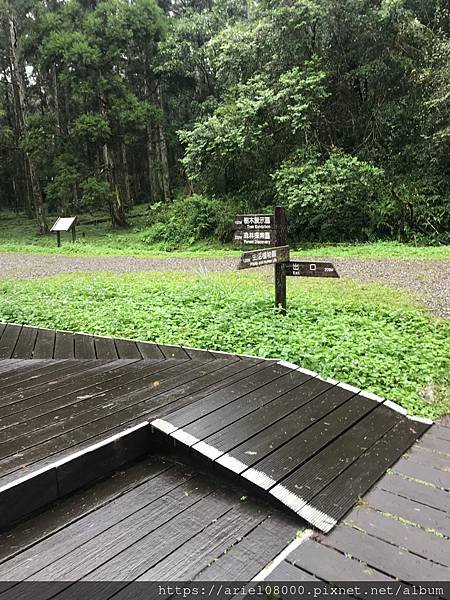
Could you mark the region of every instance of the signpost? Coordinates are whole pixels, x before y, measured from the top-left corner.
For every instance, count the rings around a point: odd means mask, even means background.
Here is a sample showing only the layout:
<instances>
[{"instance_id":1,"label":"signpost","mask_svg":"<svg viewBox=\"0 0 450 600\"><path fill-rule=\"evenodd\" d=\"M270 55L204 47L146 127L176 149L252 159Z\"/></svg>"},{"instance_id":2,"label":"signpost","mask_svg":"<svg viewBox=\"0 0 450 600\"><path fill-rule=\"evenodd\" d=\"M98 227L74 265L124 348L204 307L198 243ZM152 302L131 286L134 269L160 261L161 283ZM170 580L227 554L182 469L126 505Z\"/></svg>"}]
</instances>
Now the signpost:
<instances>
[{"instance_id":1,"label":"signpost","mask_svg":"<svg viewBox=\"0 0 450 600\"><path fill-rule=\"evenodd\" d=\"M334 267L331 263L296 261L290 261L285 264L286 274L288 276L318 277L323 277L340 278Z\"/></svg>"},{"instance_id":2,"label":"signpost","mask_svg":"<svg viewBox=\"0 0 450 600\"><path fill-rule=\"evenodd\" d=\"M75 242L76 240L76 231L77 217L71 217L65 218L59 217L52 227L50 231L57 233L57 246L60 247L61 245L61 231L66 232L71 231L72 235L72 241Z\"/></svg>"},{"instance_id":3,"label":"signpost","mask_svg":"<svg viewBox=\"0 0 450 600\"><path fill-rule=\"evenodd\" d=\"M289 260L289 247L287 246L271 248L261 250L256 250L243 253L240 260L238 267L239 270L249 268L269 265L273 264L284 263Z\"/></svg>"},{"instance_id":4,"label":"signpost","mask_svg":"<svg viewBox=\"0 0 450 600\"><path fill-rule=\"evenodd\" d=\"M269 248L257 249L243 253L238 266L238 270L274 264L275 294L275 307L280 309L281 314L286 314L286 276L323 277L329 277L338 278L339 276L332 263L301 261L289 261L288 228L285 208L276 206L273 214L266 215L262 214L237 215L234 224L234 241L245 246L251 245L258 246L270 246Z\"/></svg>"}]
</instances>

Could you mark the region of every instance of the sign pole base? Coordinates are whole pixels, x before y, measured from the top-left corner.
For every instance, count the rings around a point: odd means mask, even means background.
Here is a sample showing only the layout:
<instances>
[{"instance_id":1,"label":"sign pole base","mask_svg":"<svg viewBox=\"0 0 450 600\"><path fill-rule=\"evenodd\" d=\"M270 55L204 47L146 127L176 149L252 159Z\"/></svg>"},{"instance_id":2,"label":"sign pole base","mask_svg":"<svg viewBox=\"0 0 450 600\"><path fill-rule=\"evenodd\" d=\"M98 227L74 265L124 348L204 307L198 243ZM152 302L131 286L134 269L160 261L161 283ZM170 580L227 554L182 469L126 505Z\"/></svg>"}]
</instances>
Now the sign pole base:
<instances>
[{"instance_id":1,"label":"sign pole base","mask_svg":"<svg viewBox=\"0 0 450 600\"><path fill-rule=\"evenodd\" d=\"M285 263L279 263L275 265L275 307L280 310L280 314L285 315L287 314L286 289L286 274Z\"/></svg>"}]
</instances>

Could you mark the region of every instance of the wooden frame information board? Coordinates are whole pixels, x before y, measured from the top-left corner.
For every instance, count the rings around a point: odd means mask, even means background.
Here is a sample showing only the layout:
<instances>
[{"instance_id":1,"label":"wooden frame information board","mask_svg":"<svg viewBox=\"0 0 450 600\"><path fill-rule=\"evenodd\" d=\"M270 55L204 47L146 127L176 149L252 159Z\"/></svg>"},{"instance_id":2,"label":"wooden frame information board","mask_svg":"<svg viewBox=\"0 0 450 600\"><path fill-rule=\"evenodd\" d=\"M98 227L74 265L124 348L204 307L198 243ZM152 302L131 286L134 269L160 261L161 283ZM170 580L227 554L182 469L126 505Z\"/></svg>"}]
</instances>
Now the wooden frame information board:
<instances>
[{"instance_id":1,"label":"wooden frame information board","mask_svg":"<svg viewBox=\"0 0 450 600\"><path fill-rule=\"evenodd\" d=\"M75 242L76 240L76 233L77 217L59 217L52 227L50 231L57 234L57 246L60 247L61 245L61 232L66 232L71 231L72 235L72 241Z\"/></svg>"}]
</instances>

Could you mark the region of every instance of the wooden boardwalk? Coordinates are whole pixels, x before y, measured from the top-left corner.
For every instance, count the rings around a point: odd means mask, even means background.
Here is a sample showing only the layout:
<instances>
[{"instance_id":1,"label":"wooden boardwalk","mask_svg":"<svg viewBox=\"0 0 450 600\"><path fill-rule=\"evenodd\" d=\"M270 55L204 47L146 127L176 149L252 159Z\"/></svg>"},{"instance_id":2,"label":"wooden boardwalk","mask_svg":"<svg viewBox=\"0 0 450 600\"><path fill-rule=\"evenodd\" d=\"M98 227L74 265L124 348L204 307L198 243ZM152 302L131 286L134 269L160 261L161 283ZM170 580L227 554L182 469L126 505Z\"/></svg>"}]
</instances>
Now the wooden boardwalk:
<instances>
[{"instance_id":1,"label":"wooden boardwalk","mask_svg":"<svg viewBox=\"0 0 450 600\"><path fill-rule=\"evenodd\" d=\"M94 442L145 421L150 422L153 431L161 432L162 443L176 444L194 456L205 457L213 468L236 477L244 487L270 496L322 531L330 531L355 503L428 427L428 423L410 417L398 405L348 385L320 378L317 374L288 363L213 353L206 351L172 347L170 352L160 345L52 331L4 324L0 341L0 352L4 359L0 366L1 397L0 408L0 485L6 485L33 469L39 469Z\"/></svg>"},{"instance_id":2,"label":"wooden boardwalk","mask_svg":"<svg viewBox=\"0 0 450 600\"><path fill-rule=\"evenodd\" d=\"M256 498L243 499L240 489L218 483L193 469L158 457L149 458L86 490L78 492L47 511L17 526L3 538L0 547L0 579L1 583L0 596L1 600L19 599L21 587L14 582L52 581L58 582L47 595L37 595L42 600L48 597L66 598L70 592L69 581L117 581L123 584L97 590L91 595L88 587L77 597L91 597L105 600L125 586L127 581L171 580L188 581L194 580L211 581L224 579L249 581L294 539L298 528L297 520L274 509ZM27 587L30 598L36 598L39 588Z\"/></svg>"},{"instance_id":3,"label":"wooden boardwalk","mask_svg":"<svg viewBox=\"0 0 450 600\"><path fill-rule=\"evenodd\" d=\"M272 571L268 579L277 580L334 582L343 581L359 581L363 582L380 581L392 582L398 580L406 584L417 581L450 582L450 428L435 425L393 467L329 535L317 534L303 543Z\"/></svg>"},{"instance_id":4,"label":"wooden boardwalk","mask_svg":"<svg viewBox=\"0 0 450 600\"><path fill-rule=\"evenodd\" d=\"M304 542L273 570L269 579L334 581L358 579L443 580L448 578L450 523L449 493L450 427L430 425L405 414L397 405L348 385L320 378L317 374L284 362L173 346L0 324L0 527L18 520L18 511L25 501L29 513L61 497L57 504L5 533L0 550L0 579L88 580L97 578L134 580L171 579L178 568L182 579L251 579L278 554L307 522L324 531L334 530L326 536L316 534ZM122 473L83 491L76 490L116 471ZM179 451L191 467L171 462L174 449ZM121 466L150 452L160 453L130 467ZM65 554L62 549L73 539L75 545ZM158 520L169 504L168 520ZM113 551L110 539L120 540ZM75 472L79 482L69 480ZM39 506L32 502L44 498Z\"/></svg>"}]
</instances>

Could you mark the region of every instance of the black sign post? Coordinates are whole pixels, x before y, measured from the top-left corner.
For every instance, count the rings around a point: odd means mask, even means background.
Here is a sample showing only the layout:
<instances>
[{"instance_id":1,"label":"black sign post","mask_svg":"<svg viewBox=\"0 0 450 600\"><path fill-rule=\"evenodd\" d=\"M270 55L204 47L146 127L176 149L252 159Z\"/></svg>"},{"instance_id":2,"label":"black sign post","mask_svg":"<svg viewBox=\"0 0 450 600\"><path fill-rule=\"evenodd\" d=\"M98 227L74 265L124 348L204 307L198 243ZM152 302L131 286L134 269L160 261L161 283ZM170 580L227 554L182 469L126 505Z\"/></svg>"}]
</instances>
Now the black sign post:
<instances>
[{"instance_id":1,"label":"black sign post","mask_svg":"<svg viewBox=\"0 0 450 600\"><path fill-rule=\"evenodd\" d=\"M275 281L275 307L280 309L281 314L286 314L286 275L285 262L275 263L274 269ZM286 212L283 207L277 206L275 209L275 228L276 246L283 246L287 245L287 221Z\"/></svg>"},{"instance_id":2,"label":"black sign post","mask_svg":"<svg viewBox=\"0 0 450 600\"><path fill-rule=\"evenodd\" d=\"M286 304L286 276L321 277L340 277L331 263L302 261L289 261L288 228L286 212L283 207L276 206L273 215L256 214L248 215L237 215L234 225L235 230L234 241L245 245L264 246L264 249L255 249L251 251L243 252L237 269L243 269L274 264L275 292L275 307L279 309L281 314L285 315L287 310Z\"/></svg>"}]
</instances>

